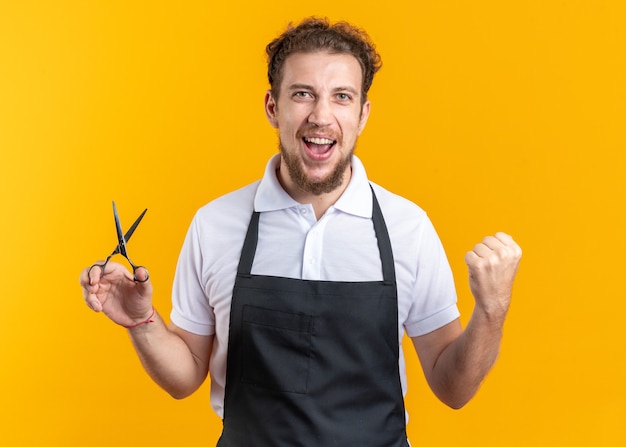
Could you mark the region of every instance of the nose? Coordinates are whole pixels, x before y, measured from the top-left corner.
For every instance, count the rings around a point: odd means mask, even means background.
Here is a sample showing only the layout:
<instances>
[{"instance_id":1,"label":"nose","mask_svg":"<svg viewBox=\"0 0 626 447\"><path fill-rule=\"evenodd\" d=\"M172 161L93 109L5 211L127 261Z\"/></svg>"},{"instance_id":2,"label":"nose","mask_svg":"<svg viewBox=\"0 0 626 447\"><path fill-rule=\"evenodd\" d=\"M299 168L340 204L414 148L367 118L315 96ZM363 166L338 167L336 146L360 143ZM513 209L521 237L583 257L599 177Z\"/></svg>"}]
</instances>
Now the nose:
<instances>
[{"instance_id":1,"label":"nose","mask_svg":"<svg viewBox=\"0 0 626 447\"><path fill-rule=\"evenodd\" d=\"M310 114L308 120L310 123L314 124L319 127L323 127L331 124L332 120L332 110L329 101L325 100L319 97L314 103Z\"/></svg>"}]
</instances>

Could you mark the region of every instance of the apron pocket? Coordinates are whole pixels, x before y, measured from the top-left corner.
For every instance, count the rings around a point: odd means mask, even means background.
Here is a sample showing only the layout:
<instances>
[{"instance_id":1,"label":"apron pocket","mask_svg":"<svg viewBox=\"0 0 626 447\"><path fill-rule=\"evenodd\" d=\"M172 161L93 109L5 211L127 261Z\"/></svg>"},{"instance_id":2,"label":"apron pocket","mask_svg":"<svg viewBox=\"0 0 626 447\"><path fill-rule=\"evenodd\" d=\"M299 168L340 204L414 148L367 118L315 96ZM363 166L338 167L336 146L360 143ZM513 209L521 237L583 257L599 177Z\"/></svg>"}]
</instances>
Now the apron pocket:
<instances>
[{"instance_id":1,"label":"apron pocket","mask_svg":"<svg viewBox=\"0 0 626 447\"><path fill-rule=\"evenodd\" d=\"M291 313L247 305L243 307L242 381L251 385L277 391L296 393L307 393L311 352L311 338L313 317L309 315Z\"/></svg>"}]
</instances>

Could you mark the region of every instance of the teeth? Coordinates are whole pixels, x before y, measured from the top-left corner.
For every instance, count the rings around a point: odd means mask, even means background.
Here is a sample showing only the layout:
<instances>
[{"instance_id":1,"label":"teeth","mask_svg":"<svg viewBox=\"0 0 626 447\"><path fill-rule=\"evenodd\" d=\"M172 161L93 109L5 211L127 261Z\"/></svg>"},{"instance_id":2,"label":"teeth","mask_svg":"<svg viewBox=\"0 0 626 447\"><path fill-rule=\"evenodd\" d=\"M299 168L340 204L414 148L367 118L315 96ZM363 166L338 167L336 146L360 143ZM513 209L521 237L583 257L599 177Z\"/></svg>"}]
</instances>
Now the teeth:
<instances>
[{"instance_id":1,"label":"teeth","mask_svg":"<svg viewBox=\"0 0 626 447\"><path fill-rule=\"evenodd\" d=\"M314 144L321 145L333 144L334 141L329 139L323 138L312 137L310 138L305 138L305 141L309 142Z\"/></svg>"}]
</instances>

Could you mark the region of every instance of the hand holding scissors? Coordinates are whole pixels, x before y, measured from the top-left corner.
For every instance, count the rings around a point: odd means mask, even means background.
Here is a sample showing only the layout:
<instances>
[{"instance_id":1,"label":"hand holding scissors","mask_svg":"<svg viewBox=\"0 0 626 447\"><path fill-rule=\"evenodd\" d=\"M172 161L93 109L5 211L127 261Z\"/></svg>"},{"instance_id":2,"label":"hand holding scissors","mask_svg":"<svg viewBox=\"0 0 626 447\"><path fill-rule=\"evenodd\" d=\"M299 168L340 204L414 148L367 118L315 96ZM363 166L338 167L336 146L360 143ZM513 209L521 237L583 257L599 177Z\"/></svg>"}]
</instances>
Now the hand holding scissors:
<instances>
[{"instance_id":1,"label":"hand holding scissors","mask_svg":"<svg viewBox=\"0 0 626 447\"><path fill-rule=\"evenodd\" d=\"M110 259L116 254L120 254L126 258L133 270L133 280L139 282L145 282L149 279L149 275L146 269L146 278L142 280L139 280L136 275L137 268L141 268L145 269L145 267L135 265L128 256L126 244L143 218L148 209L145 209L135 221L125 235L123 233L115 202L113 202L113 211L117 234L118 244L114 250L105 260L102 264L93 264L88 270L89 277L93 268L98 267L101 269L101 275L105 276L105 269Z\"/></svg>"},{"instance_id":2,"label":"hand holding scissors","mask_svg":"<svg viewBox=\"0 0 626 447\"><path fill-rule=\"evenodd\" d=\"M117 234L118 244L110 255L102 262L98 262L83 270L81 274L80 282L83 288L83 295L88 306L96 312L104 311L107 316L115 322L127 328L135 327L138 323L149 322L154 314L154 309L151 304L152 298L152 287L149 281L149 274L145 267L136 265L130 259L127 252L126 244L143 218L147 210L143 211L124 235L115 204L113 201L113 211ZM120 254L126 258L132 269L134 276L130 277L128 270L120 264L109 260L116 254ZM144 318L151 312L150 317Z\"/></svg>"}]
</instances>

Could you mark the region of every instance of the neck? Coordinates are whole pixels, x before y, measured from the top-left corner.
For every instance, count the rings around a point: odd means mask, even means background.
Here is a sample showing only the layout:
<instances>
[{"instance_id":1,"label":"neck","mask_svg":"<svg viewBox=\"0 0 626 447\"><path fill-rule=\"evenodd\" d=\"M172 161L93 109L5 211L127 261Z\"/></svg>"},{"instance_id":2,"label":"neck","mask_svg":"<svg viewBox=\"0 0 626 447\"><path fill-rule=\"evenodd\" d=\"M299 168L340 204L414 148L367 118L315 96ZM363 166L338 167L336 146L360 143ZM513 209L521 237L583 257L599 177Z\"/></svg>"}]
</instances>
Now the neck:
<instances>
[{"instance_id":1,"label":"neck","mask_svg":"<svg viewBox=\"0 0 626 447\"><path fill-rule=\"evenodd\" d=\"M277 177L284 190L295 200L299 203L312 205L317 219L319 220L325 213L341 196L347 187L351 177L351 167L349 166L344 172L342 182L338 187L327 193L316 194L304 190L294 183L289 176L287 168L279 166L276 171Z\"/></svg>"}]
</instances>

